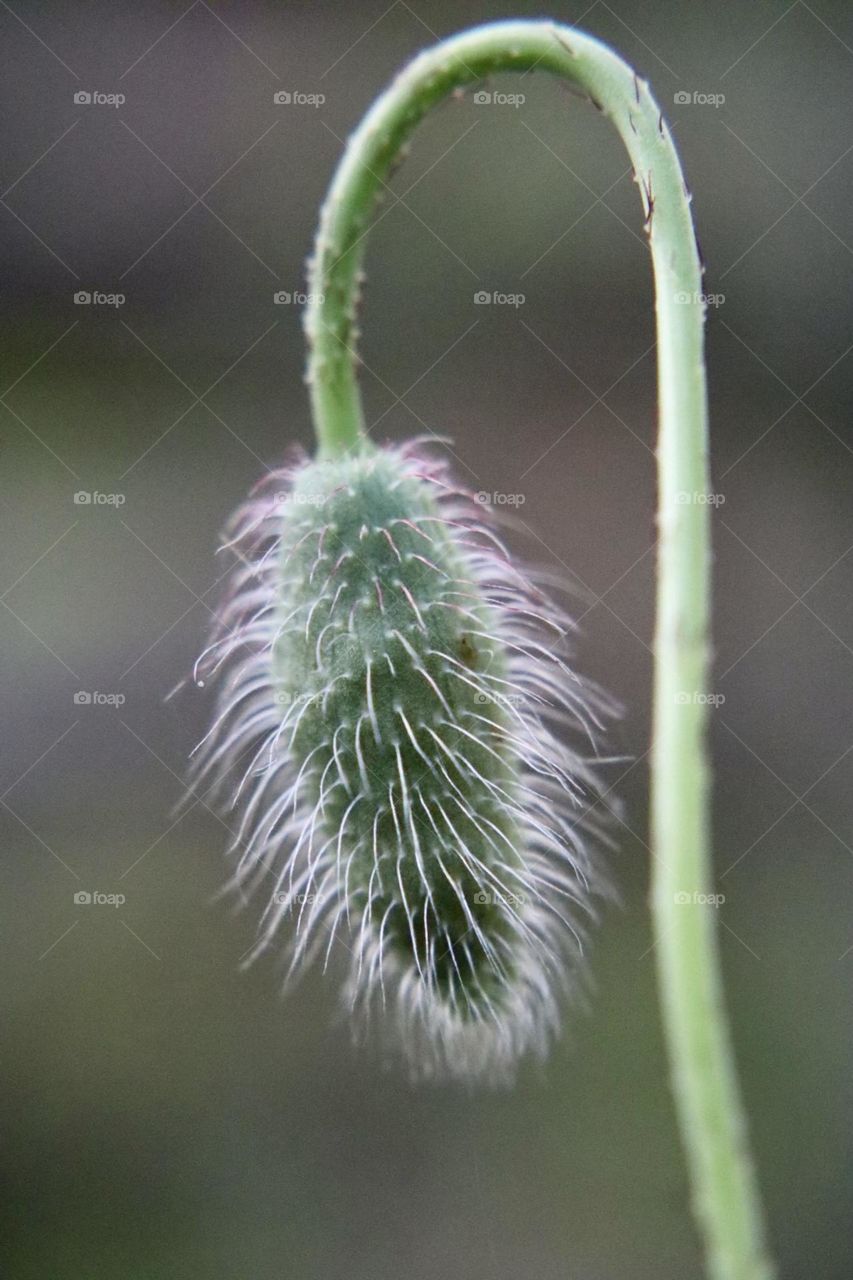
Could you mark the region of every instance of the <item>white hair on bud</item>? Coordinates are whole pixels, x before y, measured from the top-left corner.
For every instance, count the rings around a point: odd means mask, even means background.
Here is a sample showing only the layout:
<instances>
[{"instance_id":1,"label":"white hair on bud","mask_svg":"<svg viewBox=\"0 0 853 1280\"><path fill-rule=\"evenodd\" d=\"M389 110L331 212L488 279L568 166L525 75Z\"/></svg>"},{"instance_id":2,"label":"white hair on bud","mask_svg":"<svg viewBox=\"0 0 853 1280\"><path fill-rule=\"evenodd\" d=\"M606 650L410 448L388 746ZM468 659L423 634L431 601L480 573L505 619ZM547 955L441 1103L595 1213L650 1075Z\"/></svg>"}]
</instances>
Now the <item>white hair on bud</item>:
<instances>
[{"instance_id":1,"label":"white hair on bud","mask_svg":"<svg viewBox=\"0 0 853 1280\"><path fill-rule=\"evenodd\" d=\"M294 917L286 950L291 975L342 941L350 953L344 1000L402 1050L414 1076L508 1079L525 1052L543 1056L560 1025L560 994L580 987L582 940L605 886L588 850L602 823L594 816L601 794L590 755L568 739L594 741L609 706L601 694L578 679L557 652L571 624L511 560L495 531L492 512L452 480L446 466L417 441L330 463L299 458L261 483L228 525L223 548L237 559L211 644L197 663L196 676L218 685L214 726L197 749L196 783L208 778L240 820L231 849L237 860L230 886L243 894L268 894L253 957L277 944L285 917Z\"/></svg>"}]
</instances>

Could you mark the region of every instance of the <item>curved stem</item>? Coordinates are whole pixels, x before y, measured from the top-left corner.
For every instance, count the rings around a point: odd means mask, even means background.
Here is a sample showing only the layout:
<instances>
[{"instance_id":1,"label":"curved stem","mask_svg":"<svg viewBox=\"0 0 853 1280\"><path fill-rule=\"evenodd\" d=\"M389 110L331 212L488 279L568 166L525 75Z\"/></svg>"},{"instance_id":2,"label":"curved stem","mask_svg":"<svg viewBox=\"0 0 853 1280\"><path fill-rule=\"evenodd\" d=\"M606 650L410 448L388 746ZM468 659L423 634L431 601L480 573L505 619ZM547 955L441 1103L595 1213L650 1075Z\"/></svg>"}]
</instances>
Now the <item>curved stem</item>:
<instances>
[{"instance_id":1,"label":"curved stem","mask_svg":"<svg viewBox=\"0 0 853 1280\"><path fill-rule=\"evenodd\" d=\"M745 1126L725 1016L713 909L705 905L711 886L705 734L710 589L706 399L700 264L684 181L669 131L646 83L606 46L576 30L545 22L494 23L461 34L418 56L377 100L350 141L324 204L310 278L312 301L306 314L312 406L321 456L367 447L355 370L356 310L366 235L376 200L413 129L433 105L453 91L500 70L542 70L563 78L592 101L615 125L630 155L643 202L655 278L659 401L659 543L652 768L653 908L662 1007L678 1113L690 1171L695 1209L706 1243L709 1273L717 1280L767 1280L774 1272L765 1250L761 1210L746 1141Z\"/></svg>"}]
</instances>

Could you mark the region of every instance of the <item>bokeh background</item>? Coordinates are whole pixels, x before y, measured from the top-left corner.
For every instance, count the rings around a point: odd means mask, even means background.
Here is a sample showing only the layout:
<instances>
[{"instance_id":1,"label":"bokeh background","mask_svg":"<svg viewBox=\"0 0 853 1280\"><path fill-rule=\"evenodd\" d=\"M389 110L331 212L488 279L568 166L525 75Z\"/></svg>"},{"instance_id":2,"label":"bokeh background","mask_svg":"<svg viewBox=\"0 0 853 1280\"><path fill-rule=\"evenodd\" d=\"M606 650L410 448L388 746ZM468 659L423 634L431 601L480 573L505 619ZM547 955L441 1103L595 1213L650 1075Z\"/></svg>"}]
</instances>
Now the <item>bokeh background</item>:
<instances>
[{"instance_id":1,"label":"bokeh background","mask_svg":"<svg viewBox=\"0 0 853 1280\"><path fill-rule=\"evenodd\" d=\"M459 475L479 491L521 495L519 551L574 582L579 664L624 703L609 779L625 810L612 867L623 905L609 910L589 956L596 994L543 1068L527 1065L510 1093L413 1088L369 1050L354 1050L337 1013L335 976L314 975L284 1001L273 962L240 971L257 918L211 902L224 878L227 831L202 797L176 818L186 758L204 730L210 702L193 687L164 702L203 646L226 564L213 553L227 514L290 441L310 442L299 299L318 206L347 135L399 65L434 38L485 19L541 12L522 0L158 3L0 1L3 116L0 221L4 245L0 419L2 722L2 980L3 1276L24 1280L460 1277L470 1280L680 1280L700 1274L659 1029L648 913L647 779L653 591L655 384L650 268L639 202L621 145L602 117L545 77L500 77L490 88L525 95L519 106L450 101L421 127L370 240L363 346L366 416L380 440L426 431L453 437ZM648 77L673 125L692 189L707 273L716 553L716 890L728 999L757 1158L783 1277L849 1276L850 1122L851 828L853 236L853 13L840 1L553 3L548 12L610 41ZM525 296L521 305L474 304L478 289ZM121 906L76 903L77 892L124 895ZM121 104L74 102L77 93L125 95ZM81 290L113 301L74 302Z\"/></svg>"}]
</instances>

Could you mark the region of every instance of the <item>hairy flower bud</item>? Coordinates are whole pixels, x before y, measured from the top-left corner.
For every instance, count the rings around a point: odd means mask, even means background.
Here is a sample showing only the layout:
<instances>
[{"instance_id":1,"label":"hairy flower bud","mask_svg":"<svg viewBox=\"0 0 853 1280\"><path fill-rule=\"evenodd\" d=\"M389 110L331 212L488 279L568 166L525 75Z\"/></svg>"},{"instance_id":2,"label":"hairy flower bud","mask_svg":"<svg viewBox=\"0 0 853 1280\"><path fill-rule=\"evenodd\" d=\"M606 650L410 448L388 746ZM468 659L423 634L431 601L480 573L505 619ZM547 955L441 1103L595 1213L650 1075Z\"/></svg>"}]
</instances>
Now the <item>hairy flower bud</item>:
<instances>
[{"instance_id":1,"label":"hairy flower bud","mask_svg":"<svg viewBox=\"0 0 853 1280\"><path fill-rule=\"evenodd\" d=\"M557 992L567 977L574 988L580 941L597 885L584 844L596 788L589 765L553 731L560 720L589 731L597 700L554 654L566 621L514 566L491 530L488 515L416 441L405 448L370 450L332 460L302 461L269 479L236 515L228 544L240 558L213 643L199 665L218 680L218 718L202 746L200 767L222 782L239 779L233 803L242 806L236 886L272 888L256 952L272 944L287 916L295 921L289 943L291 972L341 939L350 953L346 1000L366 1013L377 1003L415 1075L507 1076L527 1049L543 1053L559 1022Z\"/></svg>"}]
</instances>

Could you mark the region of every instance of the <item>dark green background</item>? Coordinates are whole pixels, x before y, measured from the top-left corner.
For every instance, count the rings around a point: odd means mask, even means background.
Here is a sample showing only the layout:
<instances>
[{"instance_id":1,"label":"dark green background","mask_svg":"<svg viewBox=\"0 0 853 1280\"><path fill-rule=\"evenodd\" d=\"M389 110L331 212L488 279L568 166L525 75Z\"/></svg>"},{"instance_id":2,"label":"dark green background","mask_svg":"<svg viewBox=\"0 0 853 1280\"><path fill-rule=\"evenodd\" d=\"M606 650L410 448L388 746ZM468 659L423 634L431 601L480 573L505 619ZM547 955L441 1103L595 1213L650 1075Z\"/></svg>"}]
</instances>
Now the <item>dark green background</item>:
<instances>
[{"instance_id":1,"label":"dark green background","mask_svg":"<svg viewBox=\"0 0 853 1280\"><path fill-rule=\"evenodd\" d=\"M378 438L400 439L425 429L454 437L460 475L476 489L524 494L518 551L577 582L578 663L626 704L612 752L638 761L610 767L626 816L612 866L624 906L609 910L589 956L596 992L544 1068L525 1067L513 1092L412 1089L336 1022L336 973L314 974L284 1002L273 962L240 972L258 914L210 902L224 879L225 828L201 803L175 821L186 757L204 730L210 704L194 689L163 702L203 646L225 564L212 555L227 514L290 441L309 442L299 307L273 305L273 291L301 289L318 206L347 134L399 65L434 37L487 18L541 12L527 3L194 4L18 3L0 6L4 275L0 388L3 706L2 808L4 1276L20 1280L245 1279L682 1280L700 1273L659 1030L647 905L647 750L653 591L655 386L650 271L639 202L620 143L600 116L544 77L500 78L496 87L527 96L520 109L449 102L422 127L370 243L363 346L366 412ZM845 1212L850 1200L851 752L851 390L853 14L842 3L554 4L550 13L610 41L648 77L675 130L694 197L710 292L726 297L709 315L716 561L716 872L728 1000L772 1232L784 1277L835 1280L849 1275ZM475 307L475 289L525 293L523 308ZM125 293L122 309L74 306L76 289ZM73 104L77 89L126 94L121 109ZM273 105L278 89L327 95L322 108ZM121 908L75 905L76 890L126 894ZM124 694L123 707L74 705L79 690ZM73 504L76 490L123 494L122 507ZM726 94L724 106L674 103L677 91Z\"/></svg>"}]
</instances>

